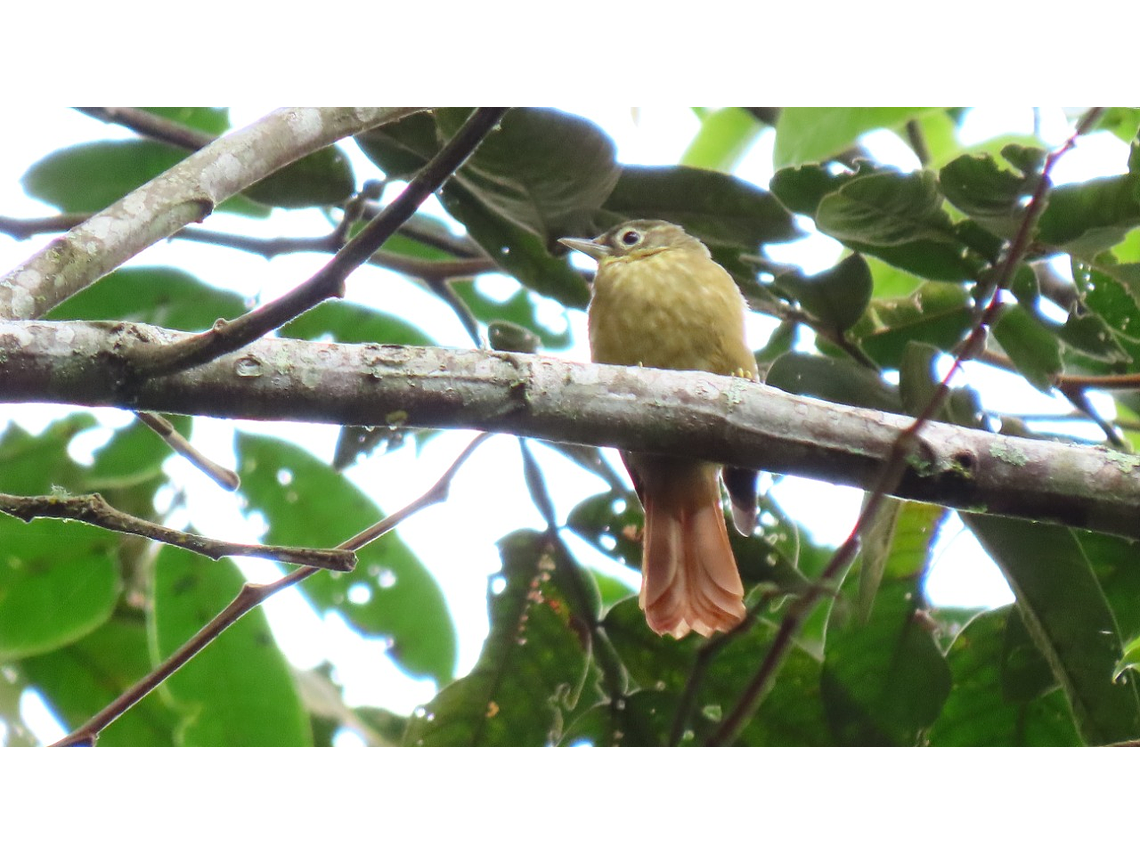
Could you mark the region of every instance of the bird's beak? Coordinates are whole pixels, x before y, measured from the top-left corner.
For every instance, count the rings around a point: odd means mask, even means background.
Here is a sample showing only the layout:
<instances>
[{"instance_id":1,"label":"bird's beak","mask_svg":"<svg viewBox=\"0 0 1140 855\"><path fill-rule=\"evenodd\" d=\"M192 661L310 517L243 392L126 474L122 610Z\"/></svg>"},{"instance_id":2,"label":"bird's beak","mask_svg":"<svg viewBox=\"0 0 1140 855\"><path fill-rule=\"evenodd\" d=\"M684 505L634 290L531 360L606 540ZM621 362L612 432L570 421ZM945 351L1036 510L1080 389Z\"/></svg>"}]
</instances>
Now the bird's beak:
<instances>
[{"instance_id":1,"label":"bird's beak","mask_svg":"<svg viewBox=\"0 0 1140 855\"><path fill-rule=\"evenodd\" d=\"M608 245L589 239L567 238L563 238L558 241L573 250L579 251L599 261L607 257L611 254L611 249Z\"/></svg>"}]
</instances>

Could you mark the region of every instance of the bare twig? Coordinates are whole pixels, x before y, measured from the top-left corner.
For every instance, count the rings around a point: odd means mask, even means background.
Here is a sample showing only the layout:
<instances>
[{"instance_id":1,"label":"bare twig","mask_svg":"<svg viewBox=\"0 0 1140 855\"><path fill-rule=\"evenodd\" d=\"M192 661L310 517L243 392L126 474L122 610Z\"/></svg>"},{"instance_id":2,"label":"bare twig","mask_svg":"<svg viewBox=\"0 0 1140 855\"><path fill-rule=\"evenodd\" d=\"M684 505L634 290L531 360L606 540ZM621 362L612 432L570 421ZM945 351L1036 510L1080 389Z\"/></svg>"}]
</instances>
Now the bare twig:
<instances>
[{"instance_id":1,"label":"bare twig","mask_svg":"<svg viewBox=\"0 0 1140 855\"><path fill-rule=\"evenodd\" d=\"M228 556L264 558L291 564L312 564L320 568L345 572L355 568L356 556L342 547L330 549L233 543L169 528L112 508L98 492L80 496L62 496L58 495L24 496L0 494L0 511L27 522L36 518L50 518L76 520L105 529L135 535L175 546L216 560Z\"/></svg>"},{"instance_id":2,"label":"bare twig","mask_svg":"<svg viewBox=\"0 0 1140 855\"><path fill-rule=\"evenodd\" d=\"M167 445L223 488L230 491L236 490L240 485L240 478L236 472L208 459L190 444L174 427L168 420L156 414L147 412L135 412L136 418L156 433Z\"/></svg>"},{"instance_id":3,"label":"bare twig","mask_svg":"<svg viewBox=\"0 0 1140 855\"><path fill-rule=\"evenodd\" d=\"M336 252L340 245L336 231L321 237L266 237L241 235L198 227L188 226L173 234L171 238L241 250L269 259L285 254L308 252ZM500 269L491 259L478 256L439 260L424 259L378 250L367 260L368 264L427 281L461 279L467 279ZM0 232L22 241L34 235L65 231L90 219L88 214L61 214L56 216L24 219L0 216Z\"/></svg>"},{"instance_id":4,"label":"bare twig","mask_svg":"<svg viewBox=\"0 0 1140 855\"><path fill-rule=\"evenodd\" d=\"M136 365L136 370L144 376L164 375L200 365L245 346L323 301L342 293L346 276L366 261L467 158L503 116L507 108L479 108L443 148L412 180L397 198L336 254L329 264L308 280L284 296L262 306L231 322L219 321L211 330L172 346L159 348L152 356Z\"/></svg>"},{"instance_id":5,"label":"bare twig","mask_svg":"<svg viewBox=\"0 0 1140 855\"><path fill-rule=\"evenodd\" d=\"M188 662L232 624L277 592L297 584L318 572L320 568L306 565L271 583L263 584L245 583L233 601L205 626L155 669L127 690L101 711L54 745L59 746L93 745L102 731ZM441 477L428 491L405 507L342 543L339 548L354 551L383 535L420 510L446 499L450 485L457 471L488 435L480 434L470 443Z\"/></svg>"},{"instance_id":6,"label":"bare twig","mask_svg":"<svg viewBox=\"0 0 1140 855\"><path fill-rule=\"evenodd\" d=\"M126 107L97 107L95 108L76 108L79 112L106 123L117 124L129 129L142 136L192 151L196 151L214 142L217 137L138 108Z\"/></svg>"},{"instance_id":7,"label":"bare twig","mask_svg":"<svg viewBox=\"0 0 1140 855\"><path fill-rule=\"evenodd\" d=\"M1129 446L1119 431L1112 423L1101 416L1088 398L1085 389L1069 388L1061 390L1066 399L1079 411L1104 432L1108 444L1118 449L1129 450Z\"/></svg>"},{"instance_id":8,"label":"bare twig","mask_svg":"<svg viewBox=\"0 0 1140 855\"><path fill-rule=\"evenodd\" d=\"M1049 176L1057 160L1074 146L1077 138L1093 125L1100 111L1094 108L1085 115L1065 144L1047 156L1039 179L1013 241L1008 248L995 280L989 303L957 354L953 364L920 415L900 433L884 466L878 483L865 504L849 537L836 551L811 590L790 605L765 658L732 710L709 740L710 745L730 744L754 713L788 652L796 632L828 587L840 577L857 553L862 535L873 522L886 496L897 488L905 471L907 457L920 449L919 434L939 410L950 392L949 383L964 363L984 349L987 328L993 323L1001 306L1001 293L1009 284L1029 245L1034 226L1043 208L1050 183Z\"/></svg>"}]
</instances>

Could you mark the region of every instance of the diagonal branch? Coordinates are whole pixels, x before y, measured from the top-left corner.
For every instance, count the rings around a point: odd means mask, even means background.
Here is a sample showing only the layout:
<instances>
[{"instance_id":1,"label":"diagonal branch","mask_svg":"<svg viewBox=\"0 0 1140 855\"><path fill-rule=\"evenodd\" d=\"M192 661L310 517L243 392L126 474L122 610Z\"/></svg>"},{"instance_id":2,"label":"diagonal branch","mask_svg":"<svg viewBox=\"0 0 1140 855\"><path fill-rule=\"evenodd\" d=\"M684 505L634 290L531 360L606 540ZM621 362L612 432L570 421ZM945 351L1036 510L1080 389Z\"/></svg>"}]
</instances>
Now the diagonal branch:
<instances>
[{"instance_id":1,"label":"diagonal branch","mask_svg":"<svg viewBox=\"0 0 1140 855\"><path fill-rule=\"evenodd\" d=\"M401 194L337 253L331 261L307 281L279 299L267 303L231 322L219 321L209 331L147 354L134 367L142 376L154 376L172 373L200 365L245 346L325 300L342 294L346 276L368 260L373 254L465 161L506 112L506 108L479 108L441 150L409 183Z\"/></svg>"},{"instance_id":2,"label":"diagonal branch","mask_svg":"<svg viewBox=\"0 0 1140 855\"><path fill-rule=\"evenodd\" d=\"M78 111L92 118L108 123L117 124L129 129L144 137L193 151L203 148L213 142L217 137L139 108L127 107L101 107L85 108L79 107Z\"/></svg>"},{"instance_id":3,"label":"diagonal branch","mask_svg":"<svg viewBox=\"0 0 1140 855\"><path fill-rule=\"evenodd\" d=\"M189 661L244 615L278 592L299 583L318 572L320 568L306 565L271 583L263 584L245 583L233 601L181 647L150 673L128 689L105 708L54 745L59 746L92 746L102 731ZM409 517L429 506L446 500L451 482L458 470L488 435L483 433L470 443L434 485L421 496L400 510L342 543L338 548L355 551L393 529Z\"/></svg>"}]
</instances>

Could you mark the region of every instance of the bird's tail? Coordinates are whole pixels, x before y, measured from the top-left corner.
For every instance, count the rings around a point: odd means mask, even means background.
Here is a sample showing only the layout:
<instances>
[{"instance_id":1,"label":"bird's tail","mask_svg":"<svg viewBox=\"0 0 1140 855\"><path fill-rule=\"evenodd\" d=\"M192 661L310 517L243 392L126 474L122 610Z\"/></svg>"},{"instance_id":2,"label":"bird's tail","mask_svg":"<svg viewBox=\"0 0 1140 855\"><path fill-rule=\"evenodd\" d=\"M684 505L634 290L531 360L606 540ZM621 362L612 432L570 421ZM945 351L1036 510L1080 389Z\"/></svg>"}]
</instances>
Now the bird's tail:
<instances>
[{"instance_id":1,"label":"bird's tail","mask_svg":"<svg viewBox=\"0 0 1140 855\"><path fill-rule=\"evenodd\" d=\"M637 479L645 514L643 576L639 601L650 626L655 632L681 638L691 630L707 637L717 631L728 631L744 619L743 588L727 535L715 465L655 457L649 465L637 465Z\"/></svg>"}]
</instances>

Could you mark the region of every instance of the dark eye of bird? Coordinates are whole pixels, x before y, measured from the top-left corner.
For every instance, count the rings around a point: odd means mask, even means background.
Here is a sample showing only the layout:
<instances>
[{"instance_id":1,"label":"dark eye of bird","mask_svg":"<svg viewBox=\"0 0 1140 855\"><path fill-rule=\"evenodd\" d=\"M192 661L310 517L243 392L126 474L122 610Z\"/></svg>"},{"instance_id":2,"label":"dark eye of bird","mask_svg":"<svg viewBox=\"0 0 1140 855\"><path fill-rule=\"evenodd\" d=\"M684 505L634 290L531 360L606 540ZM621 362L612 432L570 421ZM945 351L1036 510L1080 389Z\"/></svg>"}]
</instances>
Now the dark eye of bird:
<instances>
[{"instance_id":1,"label":"dark eye of bird","mask_svg":"<svg viewBox=\"0 0 1140 855\"><path fill-rule=\"evenodd\" d=\"M639 233L633 230L628 230L619 237L622 243L628 247L635 245L640 239Z\"/></svg>"}]
</instances>

